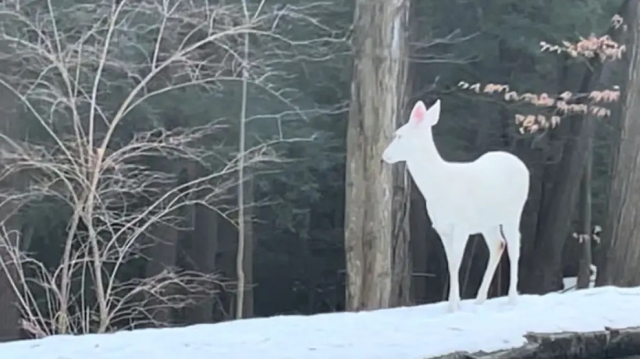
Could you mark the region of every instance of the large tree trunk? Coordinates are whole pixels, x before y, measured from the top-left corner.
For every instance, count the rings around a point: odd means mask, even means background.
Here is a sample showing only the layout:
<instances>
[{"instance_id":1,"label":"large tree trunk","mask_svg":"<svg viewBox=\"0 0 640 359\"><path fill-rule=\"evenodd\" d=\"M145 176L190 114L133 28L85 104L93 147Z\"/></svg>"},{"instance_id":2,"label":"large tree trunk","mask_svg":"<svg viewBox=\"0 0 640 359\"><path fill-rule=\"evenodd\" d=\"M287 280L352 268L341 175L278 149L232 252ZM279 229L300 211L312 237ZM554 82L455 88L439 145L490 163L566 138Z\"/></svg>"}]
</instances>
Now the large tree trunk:
<instances>
[{"instance_id":1,"label":"large tree trunk","mask_svg":"<svg viewBox=\"0 0 640 359\"><path fill-rule=\"evenodd\" d=\"M593 136L595 124L593 123L594 119L588 117L583 120L582 118L572 118L567 120L568 132L566 141L562 148L563 153L561 161L548 174L551 180L549 186L543 190L542 204L540 209L535 241L529 257L525 259L525 275L522 283L523 291L530 293L545 293L562 289L562 252L566 239L570 235L571 223L578 198L580 181L586 159L587 139Z\"/></svg>"},{"instance_id":2,"label":"large tree trunk","mask_svg":"<svg viewBox=\"0 0 640 359\"><path fill-rule=\"evenodd\" d=\"M562 276L562 255L566 240L571 236L571 229L579 196L580 184L586 163L589 159L589 151L595 131L597 118L591 115L585 116L573 116L564 120L558 131L563 140L560 150L562 154L559 162L545 170L545 179L541 194L541 202L538 212L537 227L535 231L535 241L524 254L522 289L524 292L541 294L563 289ZM587 69L578 92L584 93L592 89L610 88L611 84L613 67L611 63L606 63L596 71ZM593 59L592 66L598 65Z\"/></svg>"},{"instance_id":3,"label":"large tree trunk","mask_svg":"<svg viewBox=\"0 0 640 359\"><path fill-rule=\"evenodd\" d=\"M640 156L640 123L638 119L640 108L640 0L627 0L621 13L628 27L627 34L627 51L628 71L624 88L624 98L620 118L619 141L615 154L609 193L608 213L603 238L607 251L603 266L598 270L597 285L635 286L640 285Z\"/></svg>"},{"instance_id":4,"label":"large tree trunk","mask_svg":"<svg viewBox=\"0 0 640 359\"><path fill-rule=\"evenodd\" d=\"M406 214L394 213L394 209L406 212L406 204L397 203L408 198L406 176L401 184L393 178L402 172L403 168L394 169L381 161L381 155L401 119L406 78L406 29L409 6L409 0L357 0L354 21L354 37L353 42L355 57L353 70L352 95L347 140L345 243L347 273L346 310L357 310L383 308L397 305L408 298L408 255ZM399 274L407 278L393 278Z\"/></svg>"}]
</instances>

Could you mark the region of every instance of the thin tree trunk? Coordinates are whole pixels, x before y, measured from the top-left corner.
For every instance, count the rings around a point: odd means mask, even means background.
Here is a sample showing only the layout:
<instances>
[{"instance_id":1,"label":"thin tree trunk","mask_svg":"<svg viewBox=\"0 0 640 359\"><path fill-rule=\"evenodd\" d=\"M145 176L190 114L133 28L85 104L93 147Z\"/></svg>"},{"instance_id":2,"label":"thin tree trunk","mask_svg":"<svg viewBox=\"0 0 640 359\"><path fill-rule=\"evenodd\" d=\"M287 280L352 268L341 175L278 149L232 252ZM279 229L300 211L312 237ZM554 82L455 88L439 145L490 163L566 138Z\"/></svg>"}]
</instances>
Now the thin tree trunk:
<instances>
[{"instance_id":1,"label":"thin tree trunk","mask_svg":"<svg viewBox=\"0 0 640 359\"><path fill-rule=\"evenodd\" d=\"M640 156L640 123L637 116L640 110L640 0L627 0L621 13L628 27L627 33L628 39L626 45L627 49L628 71L624 88L625 96L620 117L619 140L615 153L612 177L609 193L608 213L603 238L607 255L602 267L598 271L597 285L635 286L640 285Z\"/></svg>"},{"instance_id":2,"label":"thin tree trunk","mask_svg":"<svg viewBox=\"0 0 640 359\"><path fill-rule=\"evenodd\" d=\"M238 243L238 232L236 227L226 219L218 215L217 237L218 235L218 245L216 257L216 270L222 277L223 282L235 281L237 277L236 272L236 263ZM218 297L220 303L219 310L214 313L214 321L226 321L235 318L235 293L230 290L227 286L221 285Z\"/></svg>"},{"instance_id":3,"label":"thin tree trunk","mask_svg":"<svg viewBox=\"0 0 640 359\"><path fill-rule=\"evenodd\" d=\"M6 272L0 266L0 342L10 341L20 339L20 315L16 293L10 282L17 280L17 269L14 263L10 263L10 259L5 248L0 244L0 260L6 264ZM12 215L10 208L0 208L0 218L8 229L15 228L16 217ZM2 242L6 241L9 246L17 246L17 238L15 233L11 233L8 237L1 240ZM11 207L6 204L2 207ZM16 285L21 286L17 282Z\"/></svg>"},{"instance_id":4,"label":"thin tree trunk","mask_svg":"<svg viewBox=\"0 0 640 359\"><path fill-rule=\"evenodd\" d=\"M410 221L412 277L411 290L412 288L412 298L413 303L426 303L428 291L427 285L428 260L428 228L429 220L423 198L416 186L411 185L411 192Z\"/></svg>"},{"instance_id":5,"label":"thin tree trunk","mask_svg":"<svg viewBox=\"0 0 640 359\"><path fill-rule=\"evenodd\" d=\"M242 269L244 273L244 289L243 293L241 318L248 318L254 316L254 275L253 270L255 238L253 219L254 215L254 209L251 205L254 197L254 179L249 172L245 177L244 188L244 202L247 206L244 211L244 243L242 257ZM216 268L218 273L222 276L222 281L238 283L238 256L239 246L237 226L222 217L218 217L218 239ZM221 312L214 314L214 319L226 321L238 317L238 304L240 288L230 289L222 285L218 296Z\"/></svg>"},{"instance_id":6,"label":"thin tree trunk","mask_svg":"<svg viewBox=\"0 0 640 359\"><path fill-rule=\"evenodd\" d=\"M411 294L409 299L410 303L426 303L428 298L428 270L429 240L428 232L430 227L430 223L425 204L425 200L410 176L408 175L410 184L409 195L409 225L410 281ZM404 110L408 111L415 100L424 98L424 91L430 88L421 81L420 73L424 63L410 61L407 66L407 75L406 86L407 92L403 97L408 101L404 105ZM409 12L408 23L408 41L413 44L424 40L430 30L429 26L421 26L421 11L416 3ZM410 57L413 56L413 50L410 46L407 51ZM400 120L408 117L408 112L404 112Z\"/></svg>"},{"instance_id":7,"label":"thin tree trunk","mask_svg":"<svg viewBox=\"0 0 640 359\"><path fill-rule=\"evenodd\" d=\"M577 279L577 288L581 289L589 287L591 273L590 269L592 262L591 242L592 222L591 224L592 210L591 181L592 171L593 142L590 138L588 152L588 158L582 178L580 200L580 228L582 253L579 264Z\"/></svg>"},{"instance_id":8,"label":"thin tree trunk","mask_svg":"<svg viewBox=\"0 0 640 359\"><path fill-rule=\"evenodd\" d=\"M193 266L196 271L207 274L213 274L216 268L217 236L218 214L204 205L196 204L193 209L194 215L192 236L191 240L190 257L193 262ZM214 297L211 297L200 300L187 310L186 319L189 324L208 323L213 321Z\"/></svg>"},{"instance_id":9,"label":"thin tree trunk","mask_svg":"<svg viewBox=\"0 0 640 359\"><path fill-rule=\"evenodd\" d=\"M7 264L6 273L0 266L0 341L7 341L19 339L20 333L20 313L16 294L10 283L17 280L17 267L11 263L7 250L0 243L0 260ZM11 92L4 86L0 86L0 131L4 135L14 139L20 135L20 121L17 121L17 100ZM0 223L5 226L6 233L10 233L17 228L19 224L14 212L16 208L15 202L7 202L0 207ZM14 174L0 183L0 188L14 188L18 185L24 185L24 179L17 178ZM7 73L11 70L11 64L4 61L0 65L0 71ZM17 245L16 235L12 234L8 238L4 238L9 246ZM5 42L0 41L0 54L5 55L10 51ZM0 146L5 145L0 142ZM0 167L4 164L0 163Z\"/></svg>"},{"instance_id":10,"label":"thin tree trunk","mask_svg":"<svg viewBox=\"0 0 640 359\"><path fill-rule=\"evenodd\" d=\"M165 270L176 267L177 263L177 251L182 231L174 224L166 224L159 221L151 226L148 239L152 244L147 253L149 260L146 267L146 277L149 278L160 275ZM167 293L154 293L149 296L146 309L151 319L158 325L171 325L174 321L174 311L162 301L162 296L172 294L168 293L174 288L166 288ZM187 209L179 209L165 215L180 218L179 226L184 228L185 220L188 216ZM186 174L186 169L182 168L178 165L167 163L167 170L183 171L176 184L183 183L188 180L188 174ZM168 203L172 201L176 195L174 195L167 199Z\"/></svg>"},{"instance_id":11,"label":"thin tree trunk","mask_svg":"<svg viewBox=\"0 0 640 359\"><path fill-rule=\"evenodd\" d=\"M408 279L402 279L400 284L394 282L397 277L408 274L408 251L406 228L407 215L392 212L406 207L397 203L408 196L405 179L401 184L393 177L405 169L394 169L381 161L382 152L390 140L402 113L406 76L406 29L409 6L409 0L357 0L354 21L354 45L355 57L353 70L352 97L347 137L346 200L345 223L345 244L347 271L346 310L358 310L382 308L393 306L408 298ZM394 184L399 184L399 188L394 188Z\"/></svg>"},{"instance_id":12,"label":"thin tree trunk","mask_svg":"<svg viewBox=\"0 0 640 359\"><path fill-rule=\"evenodd\" d=\"M411 193L412 189L410 176L404 165L402 166L393 166L392 171L393 184L392 213L393 218L392 229L392 250L391 267L392 273L390 306L408 306L411 301L411 274L410 237L410 219ZM396 117L395 127L398 128L404 124L409 116L409 103L407 99L410 86L408 82L408 63L404 63L398 70L399 87L397 96L399 113ZM394 40L399 41L401 37L403 42L392 44L396 47L397 54L409 54L409 49L406 43L409 30L409 0L405 0L405 4L399 3L406 8L397 8L400 13L395 16L394 30L398 31Z\"/></svg>"},{"instance_id":13,"label":"thin tree trunk","mask_svg":"<svg viewBox=\"0 0 640 359\"><path fill-rule=\"evenodd\" d=\"M306 230L299 234L299 249L298 266L303 269L304 274L300 277L306 288L307 301L306 306L306 314L313 314L316 307L316 292L318 281L318 277L317 272L321 271L318 264L314 262L314 260L311 248L311 239L309 235L310 227L310 216L305 216L305 224Z\"/></svg>"},{"instance_id":14,"label":"thin tree trunk","mask_svg":"<svg viewBox=\"0 0 640 359\"><path fill-rule=\"evenodd\" d=\"M151 241L155 241L148 254L150 260L146 268L146 275L148 278L156 276L163 272L167 268L175 266L176 262L176 252L178 240L180 234L177 228L169 225L159 224L154 227ZM148 300L148 309L150 316L154 322L160 325L167 325L172 323L173 319L173 313L172 308L165 306L162 300L163 293L158 293L158 297L150 297Z\"/></svg>"},{"instance_id":15,"label":"thin tree trunk","mask_svg":"<svg viewBox=\"0 0 640 359\"><path fill-rule=\"evenodd\" d=\"M246 207L244 211L244 228L243 265L242 265L244 277L244 290L242 310L242 318L249 318L254 316L253 266L254 246L255 240L253 226L254 208L252 207L254 200L254 177L245 178L244 189L244 196Z\"/></svg>"},{"instance_id":16,"label":"thin tree trunk","mask_svg":"<svg viewBox=\"0 0 640 359\"><path fill-rule=\"evenodd\" d=\"M392 249L391 267L392 273L391 281L390 306L406 306L410 304L411 300L411 258L409 250L410 248L410 230L409 226L410 210L410 197L411 185L408 179L409 175L402 167L393 169L397 171L394 175L394 193L392 209L393 216Z\"/></svg>"},{"instance_id":17,"label":"thin tree trunk","mask_svg":"<svg viewBox=\"0 0 640 359\"><path fill-rule=\"evenodd\" d=\"M246 120L248 93L248 79L249 53L249 34L245 32L244 41L244 62L242 72L243 76L242 87L242 98L240 116L239 150L240 155L239 166L238 207L239 207L238 246L236 262L236 273L238 280L238 292L236 293L235 314L237 320L243 317L245 300L245 288L247 288L245 270L244 272L245 265L246 239L245 226L246 222L245 207L245 189L246 185L245 180L245 161L246 139ZM246 13L246 4L243 0L243 4L248 21L248 13Z\"/></svg>"}]
</instances>

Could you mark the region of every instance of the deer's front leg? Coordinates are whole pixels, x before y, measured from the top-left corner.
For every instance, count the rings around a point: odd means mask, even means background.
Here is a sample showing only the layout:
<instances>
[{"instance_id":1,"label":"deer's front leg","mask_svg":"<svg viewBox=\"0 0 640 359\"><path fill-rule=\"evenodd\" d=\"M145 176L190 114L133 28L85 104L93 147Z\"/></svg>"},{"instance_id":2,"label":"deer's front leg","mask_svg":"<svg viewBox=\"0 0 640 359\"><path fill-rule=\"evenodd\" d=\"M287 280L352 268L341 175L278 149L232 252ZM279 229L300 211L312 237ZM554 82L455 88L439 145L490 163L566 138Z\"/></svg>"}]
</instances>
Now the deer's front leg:
<instances>
[{"instance_id":1,"label":"deer's front leg","mask_svg":"<svg viewBox=\"0 0 640 359\"><path fill-rule=\"evenodd\" d=\"M448 312L453 312L460 309L460 304L459 271L468 235L467 233L453 227L451 230L444 232L440 235L443 243L447 259L450 280L449 293Z\"/></svg>"}]
</instances>

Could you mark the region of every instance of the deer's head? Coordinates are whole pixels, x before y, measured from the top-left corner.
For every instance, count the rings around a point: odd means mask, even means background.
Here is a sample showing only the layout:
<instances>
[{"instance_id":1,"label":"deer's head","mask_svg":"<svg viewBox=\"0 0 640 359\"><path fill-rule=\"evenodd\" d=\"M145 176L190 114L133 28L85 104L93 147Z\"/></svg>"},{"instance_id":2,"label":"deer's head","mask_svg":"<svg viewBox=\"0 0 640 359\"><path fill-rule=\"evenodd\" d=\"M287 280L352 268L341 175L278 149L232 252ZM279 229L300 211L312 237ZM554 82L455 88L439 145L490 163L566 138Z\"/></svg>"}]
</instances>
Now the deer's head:
<instances>
[{"instance_id":1,"label":"deer's head","mask_svg":"<svg viewBox=\"0 0 640 359\"><path fill-rule=\"evenodd\" d=\"M392 164L401 161L406 161L420 154L418 149L423 148L422 144L426 141L433 141L431 130L433 126L437 124L440 114L440 100L437 100L428 110L422 101L418 101L414 106L411 112L409 121L404 125L395 131L393 139L383 153L382 158L385 162Z\"/></svg>"}]
</instances>

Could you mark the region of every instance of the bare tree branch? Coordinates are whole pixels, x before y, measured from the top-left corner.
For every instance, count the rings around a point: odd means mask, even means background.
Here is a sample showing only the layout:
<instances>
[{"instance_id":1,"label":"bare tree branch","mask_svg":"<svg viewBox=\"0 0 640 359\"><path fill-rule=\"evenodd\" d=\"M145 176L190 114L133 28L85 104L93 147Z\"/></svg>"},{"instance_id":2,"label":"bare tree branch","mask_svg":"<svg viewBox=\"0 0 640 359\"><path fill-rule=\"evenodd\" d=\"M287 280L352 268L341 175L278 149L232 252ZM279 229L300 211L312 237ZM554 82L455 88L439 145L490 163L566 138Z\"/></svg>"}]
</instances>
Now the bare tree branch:
<instances>
[{"instance_id":1,"label":"bare tree branch","mask_svg":"<svg viewBox=\"0 0 640 359\"><path fill-rule=\"evenodd\" d=\"M144 240L155 225L179 226L178 209L199 204L213 209L231 221L235 208L228 205L231 190L244 180L243 168L281 162L272 145L309 139L287 136L280 123L287 117L305 118L311 112L298 107L294 89L287 87L287 66L302 61L325 61L346 39L308 14L323 6L322 2L303 7L290 6L269 8L264 1L249 9L249 4L215 5L205 0L99 0L86 4L9 0L0 4L0 40L9 44L11 52L0 56L15 65L14 71L0 75L0 84L10 90L24 107L28 120L36 122L38 135L26 142L0 134L0 179L16 175L29 179L27 187L0 194L0 203L13 202L20 208L51 200L69 209L68 227L59 264L52 269L8 240L10 229L0 222L0 246L6 247L12 263L0 262L3 271L11 265L19 267L19 276L12 284L25 320L22 326L36 336L112 330L116 322L129 319L132 327L153 319L153 311L162 307L181 308L200 296L213 296L220 279L213 275L168 268L155 277L122 281L120 271L130 260L143 257L143 249L154 244ZM195 87L199 94L219 94L235 82L244 84L243 109L247 107L246 86L254 86L288 109L284 112L257 115L250 119L276 118L278 135L250 148L231 149L224 141L233 127L222 119L191 126L181 120L171 127L154 117L154 100ZM207 169L206 175L184 182L157 161L167 164L197 163ZM309 25L309 39L288 31L290 27L303 22ZM240 194L239 226L245 205ZM249 120L243 110L241 125ZM249 53L249 39L256 44Z\"/></svg>"}]
</instances>

